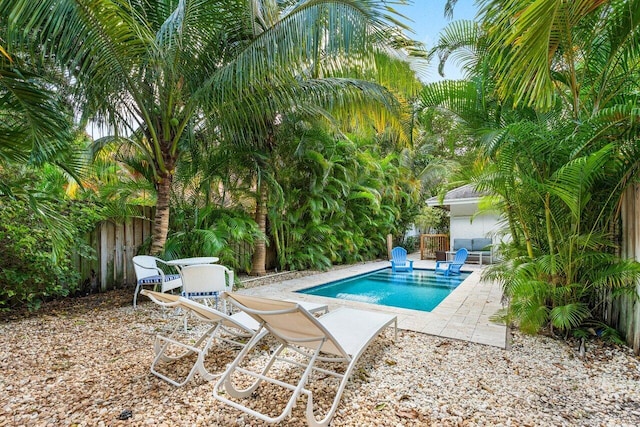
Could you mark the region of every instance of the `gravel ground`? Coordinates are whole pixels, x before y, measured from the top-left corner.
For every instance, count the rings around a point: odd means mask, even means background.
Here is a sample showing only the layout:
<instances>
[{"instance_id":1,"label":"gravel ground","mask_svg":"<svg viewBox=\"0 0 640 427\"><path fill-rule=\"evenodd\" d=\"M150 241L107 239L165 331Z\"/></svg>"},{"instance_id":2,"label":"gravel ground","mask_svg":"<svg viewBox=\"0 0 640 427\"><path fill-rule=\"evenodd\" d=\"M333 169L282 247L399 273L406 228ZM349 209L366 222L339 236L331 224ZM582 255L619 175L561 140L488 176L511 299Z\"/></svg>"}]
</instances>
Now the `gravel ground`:
<instances>
[{"instance_id":1,"label":"gravel ground","mask_svg":"<svg viewBox=\"0 0 640 427\"><path fill-rule=\"evenodd\" d=\"M640 426L640 360L627 348L588 341L586 355L581 359L574 345L546 337L530 337L513 330L508 350L405 331L401 331L396 343L390 330L375 340L361 359L343 396L332 426L490 426L496 425L531 426ZM0 426L260 426L262 422L219 403L212 398L212 384L198 377L181 388L174 387L151 374L149 369L153 356L152 345L155 334L177 320L143 297L137 311L131 308L131 288L48 304L36 314L17 313L3 318L0 327L0 401ZM283 426L304 426L304 405L299 404ZM227 364L234 352L222 351L212 355L206 366ZM250 282L246 286L263 286L274 280L292 278L284 275L270 279ZM282 400L278 394L266 398L267 406L272 407ZM131 412L131 418L119 420L127 411ZM184 370L189 364L179 364L175 369ZM320 389L318 399L324 398Z\"/></svg>"}]
</instances>

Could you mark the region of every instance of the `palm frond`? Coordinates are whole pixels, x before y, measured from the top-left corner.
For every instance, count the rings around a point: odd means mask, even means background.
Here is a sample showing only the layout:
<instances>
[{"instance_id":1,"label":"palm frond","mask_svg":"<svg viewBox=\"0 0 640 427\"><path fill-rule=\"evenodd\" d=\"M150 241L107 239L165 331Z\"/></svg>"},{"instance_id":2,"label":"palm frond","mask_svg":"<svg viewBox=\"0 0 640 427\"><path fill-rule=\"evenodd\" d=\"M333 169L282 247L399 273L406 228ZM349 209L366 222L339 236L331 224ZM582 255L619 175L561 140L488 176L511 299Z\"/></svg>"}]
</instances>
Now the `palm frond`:
<instances>
[{"instance_id":1,"label":"palm frond","mask_svg":"<svg viewBox=\"0 0 640 427\"><path fill-rule=\"evenodd\" d=\"M420 99L421 103L424 108L431 107L443 108L456 114L464 119L472 120L478 116L482 111L478 96L478 88L473 82L463 81L444 80L443 81L426 84L420 95Z\"/></svg>"},{"instance_id":2,"label":"palm frond","mask_svg":"<svg viewBox=\"0 0 640 427\"><path fill-rule=\"evenodd\" d=\"M56 93L47 87L47 82L40 76L8 66L5 62L0 62L0 130L0 156L10 161L23 162L30 158L37 162L42 163L48 161L61 149L69 144L72 138L71 114L65 105Z\"/></svg>"},{"instance_id":3,"label":"palm frond","mask_svg":"<svg viewBox=\"0 0 640 427\"><path fill-rule=\"evenodd\" d=\"M575 159L565 164L564 166L554 173L548 185L550 191L564 201L566 205L571 211L574 218L580 218L581 213L589 201L589 196L590 190L597 179L601 177L604 172L604 167L609 160L612 153L613 146L609 145L594 153L588 156Z\"/></svg>"},{"instance_id":4,"label":"palm frond","mask_svg":"<svg viewBox=\"0 0 640 427\"><path fill-rule=\"evenodd\" d=\"M561 48L565 53L571 51L572 36L571 31L587 16L605 2L604 0L583 0L567 3L561 0L536 0L524 3L513 0L488 0L483 2L480 13L488 23L492 38L490 49L494 54L493 62L497 65L497 80L499 93L504 98L512 96L514 105L535 105L542 108L551 108L554 104L555 88L551 74L552 61Z\"/></svg>"},{"instance_id":5,"label":"palm frond","mask_svg":"<svg viewBox=\"0 0 640 427\"><path fill-rule=\"evenodd\" d=\"M554 327L564 331L570 330L579 326L592 315L587 305L583 303L571 303L565 305L553 307L549 314L551 323Z\"/></svg>"},{"instance_id":6,"label":"palm frond","mask_svg":"<svg viewBox=\"0 0 640 427\"><path fill-rule=\"evenodd\" d=\"M479 55L483 55L483 49L480 41L483 36L478 23L474 21L461 20L449 23L441 32L437 43L432 49L431 54L437 53L439 59L438 72L444 78L444 68L447 61L452 58L457 66L469 73L476 68L479 63L480 59Z\"/></svg>"}]
</instances>

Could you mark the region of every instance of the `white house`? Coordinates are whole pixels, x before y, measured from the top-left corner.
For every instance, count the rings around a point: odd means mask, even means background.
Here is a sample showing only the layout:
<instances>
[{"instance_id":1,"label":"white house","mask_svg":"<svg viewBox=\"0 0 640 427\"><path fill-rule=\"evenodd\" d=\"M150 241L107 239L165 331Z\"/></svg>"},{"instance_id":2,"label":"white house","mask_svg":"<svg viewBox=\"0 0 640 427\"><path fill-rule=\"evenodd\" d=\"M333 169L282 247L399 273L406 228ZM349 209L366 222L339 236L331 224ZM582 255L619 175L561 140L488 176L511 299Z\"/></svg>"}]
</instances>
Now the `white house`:
<instances>
[{"instance_id":1,"label":"white house","mask_svg":"<svg viewBox=\"0 0 640 427\"><path fill-rule=\"evenodd\" d=\"M500 229L500 218L498 214L486 212L478 214L478 205L482 195L475 190L472 185L468 184L454 189L446 193L445 197L441 202L438 197L432 197L426 201L427 205L432 207L443 206L449 210L450 220L450 248L454 250L458 248L454 245L455 239L478 239L487 238L491 239L494 244L497 243L496 237ZM475 248L472 250L479 250Z\"/></svg>"}]
</instances>

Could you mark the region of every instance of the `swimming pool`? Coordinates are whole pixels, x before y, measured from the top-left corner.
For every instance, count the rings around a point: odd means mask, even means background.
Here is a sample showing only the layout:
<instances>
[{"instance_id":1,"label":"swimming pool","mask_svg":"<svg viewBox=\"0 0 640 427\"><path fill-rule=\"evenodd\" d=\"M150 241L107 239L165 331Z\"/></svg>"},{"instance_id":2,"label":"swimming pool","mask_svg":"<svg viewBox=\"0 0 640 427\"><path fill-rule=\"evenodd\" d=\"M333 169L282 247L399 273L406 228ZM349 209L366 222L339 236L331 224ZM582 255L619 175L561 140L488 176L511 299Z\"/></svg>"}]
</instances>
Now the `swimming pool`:
<instances>
[{"instance_id":1,"label":"swimming pool","mask_svg":"<svg viewBox=\"0 0 640 427\"><path fill-rule=\"evenodd\" d=\"M381 305L424 311L431 311L441 302L463 281L468 277L470 273L462 273L458 276L448 277L434 274L434 270L416 269L412 272L392 272L391 267L369 273L305 289L295 291L301 293L343 299Z\"/></svg>"}]
</instances>

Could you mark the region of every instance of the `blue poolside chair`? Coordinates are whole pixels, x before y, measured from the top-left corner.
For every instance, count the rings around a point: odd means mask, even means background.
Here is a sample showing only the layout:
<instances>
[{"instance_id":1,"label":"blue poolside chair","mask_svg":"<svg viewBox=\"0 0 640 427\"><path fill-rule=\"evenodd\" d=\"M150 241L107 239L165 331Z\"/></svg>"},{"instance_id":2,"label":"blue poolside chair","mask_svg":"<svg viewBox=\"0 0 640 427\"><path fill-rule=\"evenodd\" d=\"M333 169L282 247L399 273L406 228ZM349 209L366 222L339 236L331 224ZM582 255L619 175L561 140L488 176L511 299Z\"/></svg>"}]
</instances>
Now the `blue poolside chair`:
<instances>
[{"instance_id":1,"label":"blue poolside chair","mask_svg":"<svg viewBox=\"0 0 640 427\"><path fill-rule=\"evenodd\" d=\"M452 274L460 274L461 267L464 265L468 256L468 249L462 248L456 251L453 261L437 261L435 271L436 274L443 274L444 276L448 276Z\"/></svg>"},{"instance_id":2,"label":"blue poolside chair","mask_svg":"<svg viewBox=\"0 0 640 427\"><path fill-rule=\"evenodd\" d=\"M391 252L392 258L391 260L392 272L402 271L406 271L413 272L413 260L407 259L407 252L404 248L400 247L394 247Z\"/></svg>"}]
</instances>

